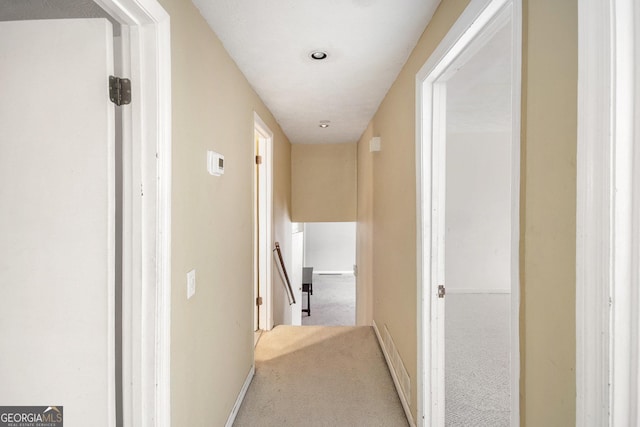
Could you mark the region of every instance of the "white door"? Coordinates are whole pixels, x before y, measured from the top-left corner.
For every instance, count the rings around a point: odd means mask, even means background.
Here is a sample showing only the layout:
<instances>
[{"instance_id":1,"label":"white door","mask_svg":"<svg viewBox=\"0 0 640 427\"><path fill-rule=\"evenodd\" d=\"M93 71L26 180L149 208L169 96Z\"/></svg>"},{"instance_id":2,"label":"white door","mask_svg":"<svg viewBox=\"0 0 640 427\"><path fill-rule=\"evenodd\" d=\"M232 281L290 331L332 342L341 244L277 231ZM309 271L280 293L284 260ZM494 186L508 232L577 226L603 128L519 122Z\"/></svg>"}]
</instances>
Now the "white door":
<instances>
[{"instance_id":1,"label":"white door","mask_svg":"<svg viewBox=\"0 0 640 427\"><path fill-rule=\"evenodd\" d=\"M269 199L270 177L267 166L270 159L267 152L267 139L256 129L255 134L257 155L261 159L256 166L256 234L257 238L256 243L257 272L256 277L256 296L260 298L260 303L256 302L256 306L254 330L270 330L268 316L270 300L271 266L271 204Z\"/></svg>"},{"instance_id":2,"label":"white door","mask_svg":"<svg viewBox=\"0 0 640 427\"><path fill-rule=\"evenodd\" d=\"M255 313L257 321L253 322L256 330L270 330L273 326L272 289L272 279L274 260L273 222L272 218L273 204L273 134L256 113L254 113L254 133L255 153L261 159L255 170L255 225L254 232L255 238L254 242L256 259L254 269L255 290L256 296L262 297L262 304L257 307Z\"/></svg>"},{"instance_id":3,"label":"white door","mask_svg":"<svg viewBox=\"0 0 640 427\"><path fill-rule=\"evenodd\" d=\"M0 338L2 349L0 356L0 401L4 405L55 405L64 407L65 426L85 425L100 426L114 425L114 107L108 97L108 77L113 68L112 31L110 23L103 19L0 22L0 84L3 89L0 105Z\"/></svg>"}]
</instances>

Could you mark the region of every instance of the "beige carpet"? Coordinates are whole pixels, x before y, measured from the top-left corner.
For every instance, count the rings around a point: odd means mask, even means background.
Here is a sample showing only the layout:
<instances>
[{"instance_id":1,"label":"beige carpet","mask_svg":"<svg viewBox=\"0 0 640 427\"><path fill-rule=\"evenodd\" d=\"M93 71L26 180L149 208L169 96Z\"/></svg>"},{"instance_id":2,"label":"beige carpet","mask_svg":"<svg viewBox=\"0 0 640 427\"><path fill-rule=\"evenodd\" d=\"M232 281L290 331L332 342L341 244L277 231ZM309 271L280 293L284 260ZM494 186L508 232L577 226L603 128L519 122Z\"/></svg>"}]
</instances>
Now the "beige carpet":
<instances>
[{"instance_id":1,"label":"beige carpet","mask_svg":"<svg viewBox=\"0 0 640 427\"><path fill-rule=\"evenodd\" d=\"M484 426L497 427L510 426L510 343L509 338L510 294L456 294L452 293L447 295L445 324L446 332L445 372L446 388L446 427Z\"/></svg>"},{"instance_id":2,"label":"beige carpet","mask_svg":"<svg viewBox=\"0 0 640 427\"><path fill-rule=\"evenodd\" d=\"M238 427L320 426L335 427L377 426L391 427L408 425L399 399L372 328L363 327L279 326L262 336L256 349L256 372L234 424Z\"/></svg>"},{"instance_id":3,"label":"beige carpet","mask_svg":"<svg viewBox=\"0 0 640 427\"><path fill-rule=\"evenodd\" d=\"M309 325L338 326L355 326L355 278L352 274L338 275L322 275L314 274L313 279L313 295L310 296L311 302L311 313L310 317L307 313L302 313L302 325ZM306 292L303 296L305 308L306 306Z\"/></svg>"}]
</instances>

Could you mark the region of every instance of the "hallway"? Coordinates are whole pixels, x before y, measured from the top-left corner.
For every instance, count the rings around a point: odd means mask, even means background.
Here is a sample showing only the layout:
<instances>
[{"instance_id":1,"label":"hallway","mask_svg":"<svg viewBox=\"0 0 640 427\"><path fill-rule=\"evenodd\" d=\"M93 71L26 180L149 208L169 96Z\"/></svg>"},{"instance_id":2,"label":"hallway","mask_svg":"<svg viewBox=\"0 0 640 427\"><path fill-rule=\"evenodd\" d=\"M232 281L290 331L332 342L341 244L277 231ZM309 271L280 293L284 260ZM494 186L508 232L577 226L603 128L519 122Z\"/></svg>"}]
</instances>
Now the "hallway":
<instances>
[{"instance_id":1,"label":"hallway","mask_svg":"<svg viewBox=\"0 0 640 427\"><path fill-rule=\"evenodd\" d=\"M12 347L0 359L0 399L15 406L64 404L66 425L179 427L186 426L373 425L506 425L513 426L638 425L640 366L639 336L640 242L640 0L597 1L445 0L386 2L378 0L253 2L212 0L0 0L1 79L7 89L0 112L0 201L0 339ZM301 285L290 286L270 255L277 242L289 272L311 265L322 275L356 271L356 325L374 325L400 392L396 392L372 329L322 323L321 310L331 294L320 289L311 298L311 316L304 316ZM343 268L327 267L299 255L301 224L355 223L356 258ZM486 289L476 298L470 285L480 275L465 267L473 261L484 274L497 271L477 253L509 261L505 287ZM490 233L506 245L499 250L488 244L487 234L450 225L472 221L510 226L507 233ZM305 327L278 327L263 336L256 353L255 329L296 323ZM481 51L487 53L477 69L464 71L463 63ZM456 283L446 269L453 252L461 259ZM500 176L488 161L499 155L511 161ZM477 191L489 185L502 188L509 200ZM501 48L490 40L503 32L511 35ZM458 204L447 190L447 182L459 185ZM464 156L456 174L451 165L454 151ZM509 104L510 116L485 117ZM470 299L504 299L494 307ZM259 188L269 189L262 210ZM473 410L485 423L467 421ZM488 44L467 49L463 44L474 41ZM119 102L130 91L130 104ZM292 289L299 304L289 303Z\"/></svg>"},{"instance_id":2,"label":"hallway","mask_svg":"<svg viewBox=\"0 0 640 427\"><path fill-rule=\"evenodd\" d=\"M235 427L250 426L359 426L407 426L406 418L388 369L372 328L366 327L279 326L262 336L256 348L255 358L256 372L234 424Z\"/></svg>"}]
</instances>

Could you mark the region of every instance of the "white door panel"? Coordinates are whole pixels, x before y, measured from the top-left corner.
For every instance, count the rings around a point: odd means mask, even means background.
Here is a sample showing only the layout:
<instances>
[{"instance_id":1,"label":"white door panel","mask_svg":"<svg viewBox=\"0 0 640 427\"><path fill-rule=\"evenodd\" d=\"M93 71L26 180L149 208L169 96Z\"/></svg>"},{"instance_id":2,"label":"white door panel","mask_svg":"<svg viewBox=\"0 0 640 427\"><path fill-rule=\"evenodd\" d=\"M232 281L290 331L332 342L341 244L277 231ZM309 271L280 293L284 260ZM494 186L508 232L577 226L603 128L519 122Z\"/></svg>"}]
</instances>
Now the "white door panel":
<instances>
[{"instance_id":1,"label":"white door panel","mask_svg":"<svg viewBox=\"0 0 640 427\"><path fill-rule=\"evenodd\" d=\"M64 407L65 425L112 426L114 418L114 108L108 97L108 77L113 71L112 25L103 19L0 22L0 84L3 88L0 106L0 338L2 350L0 354L0 401L4 405L58 405Z\"/></svg>"}]
</instances>

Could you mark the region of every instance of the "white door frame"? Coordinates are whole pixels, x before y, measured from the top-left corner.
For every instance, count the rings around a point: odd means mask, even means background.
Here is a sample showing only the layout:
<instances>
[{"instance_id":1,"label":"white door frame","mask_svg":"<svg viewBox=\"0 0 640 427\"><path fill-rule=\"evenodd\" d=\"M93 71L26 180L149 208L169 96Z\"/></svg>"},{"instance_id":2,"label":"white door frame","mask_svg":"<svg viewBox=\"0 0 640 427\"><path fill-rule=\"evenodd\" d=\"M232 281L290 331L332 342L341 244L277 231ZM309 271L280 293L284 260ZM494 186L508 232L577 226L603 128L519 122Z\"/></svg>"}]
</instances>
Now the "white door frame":
<instances>
[{"instance_id":1,"label":"white door frame","mask_svg":"<svg viewBox=\"0 0 640 427\"><path fill-rule=\"evenodd\" d=\"M291 325L298 326L302 326L302 286L304 262L304 237L305 223L292 223L291 254L291 283L296 302L295 304L290 305L291 313Z\"/></svg>"},{"instance_id":2,"label":"white door frame","mask_svg":"<svg viewBox=\"0 0 640 427\"><path fill-rule=\"evenodd\" d=\"M171 422L170 382L171 222L171 69L169 16L155 0L94 0L123 26L123 70L129 70L132 87L132 103L123 109L123 352L123 419L126 426L169 426Z\"/></svg>"},{"instance_id":3,"label":"white door frame","mask_svg":"<svg viewBox=\"0 0 640 427\"><path fill-rule=\"evenodd\" d=\"M520 105L522 38L521 0L472 0L465 10L416 76L416 134L417 208L417 257L418 261L417 282L418 379L417 418L418 426L444 426L444 360L439 360L439 350L444 344L442 318L445 304L436 296L444 264L442 240L436 231L444 219L444 210L440 208L443 198L444 169L440 163L444 156L444 129L446 110L446 86L438 81L466 50L475 41L487 36L493 21L507 14L511 19L513 31L512 72L512 151L511 266L511 426L519 426L519 303L520 299L519 278L519 208L520 157Z\"/></svg>"},{"instance_id":4,"label":"white door frame","mask_svg":"<svg viewBox=\"0 0 640 427\"><path fill-rule=\"evenodd\" d=\"M640 7L635 0L580 0L579 5L578 147L577 156L576 318L576 426L618 426L637 425L640 421L637 406L640 369L640 322L638 315L640 308L640 170L639 124L640 104L638 67Z\"/></svg>"},{"instance_id":5,"label":"white door frame","mask_svg":"<svg viewBox=\"0 0 640 427\"><path fill-rule=\"evenodd\" d=\"M259 325L261 330L271 330L273 326L273 315L272 276L273 272L272 265L272 249L274 244L273 239L273 133L256 112L254 112L254 130L260 135L259 142L259 149L260 153L263 157L263 163L265 168L266 190L265 198L266 210L266 217L265 221L267 225L264 235L264 241L260 241L260 257L265 257L262 263L265 267L265 270L260 281L260 293L263 297L263 304L260 313ZM254 190L254 204L257 203L258 188L256 188L256 180L254 176L253 184ZM257 281L258 272L256 271L257 259L255 259L256 253L254 249L254 277ZM254 236L254 248L257 249L258 236ZM253 140L253 146L255 146L255 141ZM252 153L256 150L252 148Z\"/></svg>"}]
</instances>

